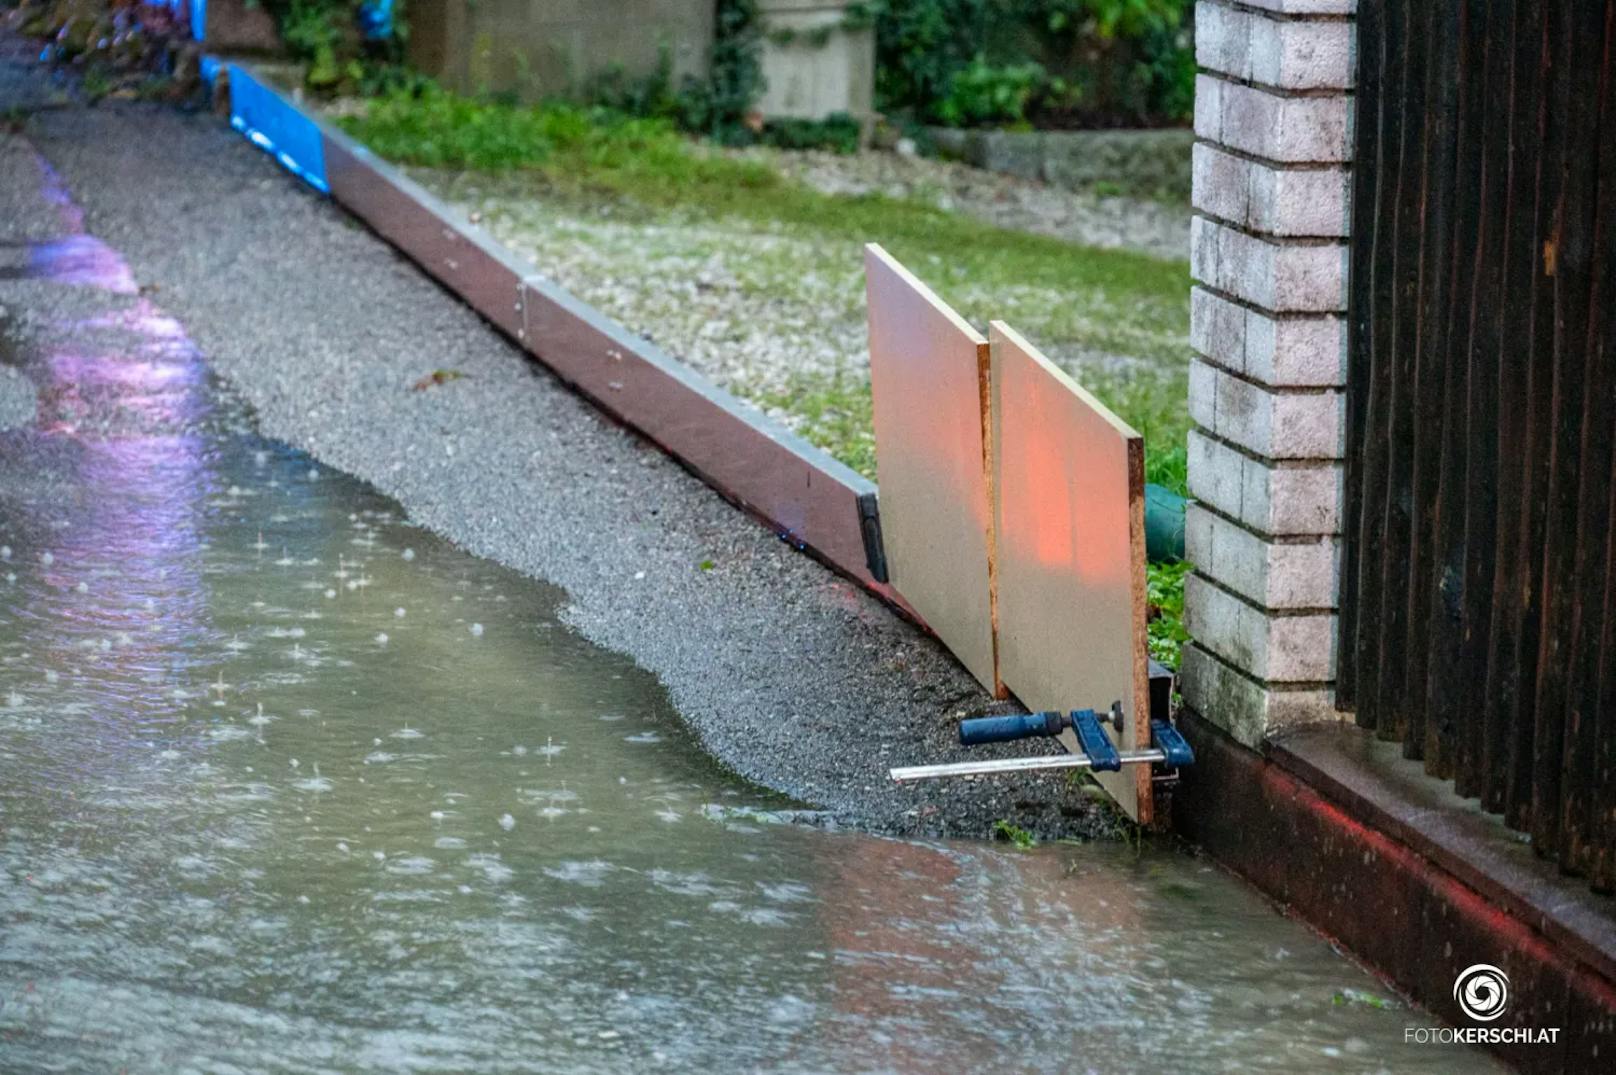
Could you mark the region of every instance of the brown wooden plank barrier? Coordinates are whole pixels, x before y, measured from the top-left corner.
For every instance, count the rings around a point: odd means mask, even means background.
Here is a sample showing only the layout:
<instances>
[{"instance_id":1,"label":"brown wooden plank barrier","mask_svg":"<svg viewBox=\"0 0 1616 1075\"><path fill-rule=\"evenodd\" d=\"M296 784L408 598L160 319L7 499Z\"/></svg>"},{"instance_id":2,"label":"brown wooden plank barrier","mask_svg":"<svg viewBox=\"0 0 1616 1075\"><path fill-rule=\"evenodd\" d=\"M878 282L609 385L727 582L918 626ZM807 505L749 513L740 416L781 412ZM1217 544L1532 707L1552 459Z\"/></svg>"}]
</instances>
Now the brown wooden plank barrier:
<instances>
[{"instance_id":1,"label":"brown wooden plank barrier","mask_svg":"<svg viewBox=\"0 0 1616 1075\"><path fill-rule=\"evenodd\" d=\"M1379 734L1531 837L1536 849L1608 892L1616 882L1616 480L1616 0L1441 0L1421 5L1361 0L1358 9L1358 79L1351 269L1338 703Z\"/></svg>"}]
</instances>

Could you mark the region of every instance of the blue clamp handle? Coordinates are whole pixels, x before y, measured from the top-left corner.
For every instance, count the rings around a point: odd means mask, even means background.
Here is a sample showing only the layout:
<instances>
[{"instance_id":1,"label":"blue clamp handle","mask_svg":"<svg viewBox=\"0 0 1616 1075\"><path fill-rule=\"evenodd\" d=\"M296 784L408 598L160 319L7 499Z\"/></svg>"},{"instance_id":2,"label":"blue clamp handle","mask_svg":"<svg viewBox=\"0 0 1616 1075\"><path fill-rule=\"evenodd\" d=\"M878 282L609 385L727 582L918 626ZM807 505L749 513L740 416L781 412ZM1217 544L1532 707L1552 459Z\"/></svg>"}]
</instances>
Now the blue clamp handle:
<instances>
[{"instance_id":1,"label":"blue clamp handle","mask_svg":"<svg viewBox=\"0 0 1616 1075\"><path fill-rule=\"evenodd\" d=\"M1151 724L1152 743L1165 754L1164 764L1174 767L1182 767L1192 765L1195 759L1193 751L1185 739L1169 721L1162 719L1152 719Z\"/></svg>"},{"instance_id":2,"label":"blue clamp handle","mask_svg":"<svg viewBox=\"0 0 1616 1075\"><path fill-rule=\"evenodd\" d=\"M1065 723L1060 713L1041 712L1028 714L975 718L961 721L959 727L959 740L964 747L996 742L1010 741L1039 736L1049 737L1059 734Z\"/></svg>"},{"instance_id":3,"label":"blue clamp handle","mask_svg":"<svg viewBox=\"0 0 1616 1075\"><path fill-rule=\"evenodd\" d=\"M1118 751L1101 726L1098 718L1092 709L1072 711L1070 716L1071 724L1082 749L1091 761L1091 768L1095 771L1120 771L1122 762Z\"/></svg>"}]
</instances>

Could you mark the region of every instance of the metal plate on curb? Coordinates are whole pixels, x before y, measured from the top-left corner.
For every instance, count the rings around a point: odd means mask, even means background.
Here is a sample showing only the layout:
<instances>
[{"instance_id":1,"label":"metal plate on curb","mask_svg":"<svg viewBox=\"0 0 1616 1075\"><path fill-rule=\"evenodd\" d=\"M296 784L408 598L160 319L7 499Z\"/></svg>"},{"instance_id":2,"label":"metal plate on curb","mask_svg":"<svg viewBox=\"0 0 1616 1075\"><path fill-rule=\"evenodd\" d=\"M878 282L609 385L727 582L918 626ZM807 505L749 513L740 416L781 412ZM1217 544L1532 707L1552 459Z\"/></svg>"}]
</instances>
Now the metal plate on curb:
<instances>
[{"instance_id":1,"label":"metal plate on curb","mask_svg":"<svg viewBox=\"0 0 1616 1075\"><path fill-rule=\"evenodd\" d=\"M1122 732L1105 729L1122 752L1149 747L1142 437L1001 321L989 324L992 359L991 435L996 511L999 667L1006 686L1032 709L1106 708L1120 699L1126 715ZM1148 823L1152 805L1149 766L1131 766L1094 776L1131 819ZM1069 749L1077 749L1069 731L1061 737Z\"/></svg>"},{"instance_id":2,"label":"metal plate on curb","mask_svg":"<svg viewBox=\"0 0 1616 1075\"><path fill-rule=\"evenodd\" d=\"M247 66L232 63L228 65L227 72L232 127L244 134L251 142L272 155L286 169L323 193L329 193L324 156L324 140L320 129L268 82Z\"/></svg>"},{"instance_id":3,"label":"metal plate on curb","mask_svg":"<svg viewBox=\"0 0 1616 1075\"><path fill-rule=\"evenodd\" d=\"M914 607L965 667L997 697L1003 694L995 652L993 596L994 546L985 419L989 371L988 341L878 245L865 246L871 381L883 536L891 585Z\"/></svg>"}]
</instances>

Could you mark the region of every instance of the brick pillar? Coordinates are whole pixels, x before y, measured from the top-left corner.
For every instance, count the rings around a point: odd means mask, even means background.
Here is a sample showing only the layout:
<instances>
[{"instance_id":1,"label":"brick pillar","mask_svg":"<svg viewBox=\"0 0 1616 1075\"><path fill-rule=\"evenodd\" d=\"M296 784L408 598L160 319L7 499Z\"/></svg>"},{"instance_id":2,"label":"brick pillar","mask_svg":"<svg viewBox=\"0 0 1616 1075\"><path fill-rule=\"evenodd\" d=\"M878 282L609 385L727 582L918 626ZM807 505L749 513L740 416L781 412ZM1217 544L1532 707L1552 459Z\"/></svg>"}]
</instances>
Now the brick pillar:
<instances>
[{"instance_id":1,"label":"brick pillar","mask_svg":"<svg viewBox=\"0 0 1616 1075\"><path fill-rule=\"evenodd\" d=\"M1194 641L1183 650L1182 691L1189 707L1251 747L1285 724L1338 718L1333 702L1344 405L1345 325L1354 0L1201 0L1196 9L1197 60L1194 165L1190 406L1188 556L1197 565L1186 590L1186 623Z\"/></svg>"}]
</instances>

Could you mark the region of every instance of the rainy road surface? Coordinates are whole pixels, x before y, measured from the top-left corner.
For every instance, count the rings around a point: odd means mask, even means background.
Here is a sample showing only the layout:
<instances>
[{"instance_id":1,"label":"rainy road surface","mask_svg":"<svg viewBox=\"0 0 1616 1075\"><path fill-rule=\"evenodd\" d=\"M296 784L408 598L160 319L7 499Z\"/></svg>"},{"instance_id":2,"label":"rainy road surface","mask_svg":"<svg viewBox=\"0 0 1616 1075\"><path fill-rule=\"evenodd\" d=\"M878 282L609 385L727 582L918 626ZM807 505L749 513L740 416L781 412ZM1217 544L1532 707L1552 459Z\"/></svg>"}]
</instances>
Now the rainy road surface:
<instances>
[{"instance_id":1,"label":"rainy road surface","mask_svg":"<svg viewBox=\"0 0 1616 1075\"><path fill-rule=\"evenodd\" d=\"M410 524L392 501L254 432L253 419L111 249L86 234L62 191L58 237L0 246L0 305L12 313L0 356L38 390L36 420L0 436L0 1071L1137 1071L1449 1071L1486 1065L1478 1055L1402 1044L1404 1026L1428 1024L1317 937L1208 864L1170 850L1055 844L1022 853L997 845L890 840L803 825L791 805L720 771L701 753L651 675L571 634L557 619L560 592L463 553Z\"/></svg>"}]
</instances>

